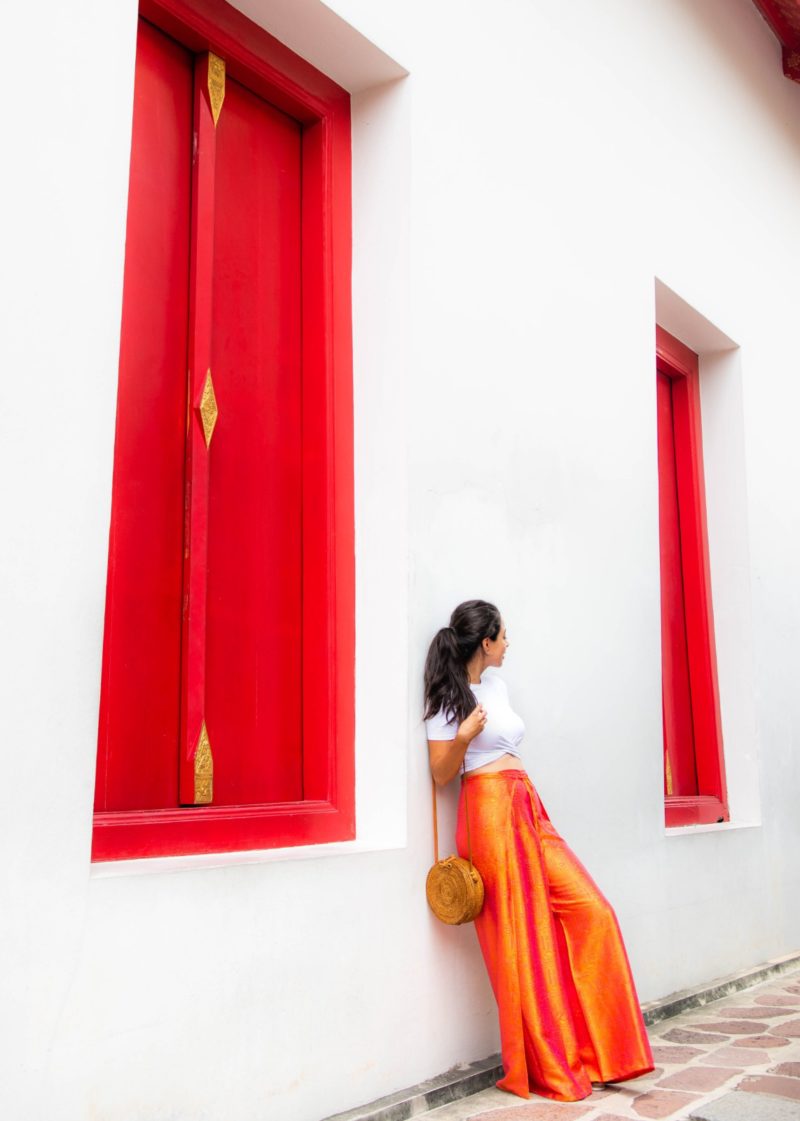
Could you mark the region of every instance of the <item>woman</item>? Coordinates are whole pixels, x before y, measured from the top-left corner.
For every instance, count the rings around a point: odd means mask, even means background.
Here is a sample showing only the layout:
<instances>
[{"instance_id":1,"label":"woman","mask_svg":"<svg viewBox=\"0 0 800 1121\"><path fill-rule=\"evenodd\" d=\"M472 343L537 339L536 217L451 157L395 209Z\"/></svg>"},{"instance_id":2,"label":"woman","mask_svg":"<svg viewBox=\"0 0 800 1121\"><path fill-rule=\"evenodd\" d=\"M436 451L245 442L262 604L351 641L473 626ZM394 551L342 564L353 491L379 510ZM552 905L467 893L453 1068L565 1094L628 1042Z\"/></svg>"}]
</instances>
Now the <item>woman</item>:
<instances>
[{"instance_id":1,"label":"woman","mask_svg":"<svg viewBox=\"0 0 800 1121\"><path fill-rule=\"evenodd\" d=\"M552 1099L571 1101L588 1097L594 1083L625 1080L653 1070L653 1060L620 932L613 910L551 823L519 759L524 724L511 708L503 679L483 670L501 667L509 643L498 608L478 599L460 604L431 644L425 667L425 715L432 775L442 785L463 772L456 843L461 857L467 857L466 811L470 820L473 862L483 878L486 901L474 924L498 1005L504 1076L496 1085L527 1099L531 1091Z\"/></svg>"}]
</instances>

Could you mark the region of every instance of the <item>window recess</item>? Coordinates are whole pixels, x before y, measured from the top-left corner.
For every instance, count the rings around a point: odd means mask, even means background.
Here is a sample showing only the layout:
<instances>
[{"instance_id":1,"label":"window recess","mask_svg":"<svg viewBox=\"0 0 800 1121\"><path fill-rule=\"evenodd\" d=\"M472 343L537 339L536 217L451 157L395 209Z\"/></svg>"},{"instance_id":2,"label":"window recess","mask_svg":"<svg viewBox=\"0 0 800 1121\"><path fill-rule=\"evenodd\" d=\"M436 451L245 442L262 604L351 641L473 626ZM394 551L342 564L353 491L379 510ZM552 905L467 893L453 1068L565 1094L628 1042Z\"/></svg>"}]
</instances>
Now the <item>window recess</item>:
<instances>
[{"instance_id":1,"label":"window recess","mask_svg":"<svg viewBox=\"0 0 800 1121\"><path fill-rule=\"evenodd\" d=\"M699 356L658 326L656 350L662 649L662 694L665 818L668 826L721 822L729 819L723 754L708 551L699 386Z\"/></svg>"}]
</instances>

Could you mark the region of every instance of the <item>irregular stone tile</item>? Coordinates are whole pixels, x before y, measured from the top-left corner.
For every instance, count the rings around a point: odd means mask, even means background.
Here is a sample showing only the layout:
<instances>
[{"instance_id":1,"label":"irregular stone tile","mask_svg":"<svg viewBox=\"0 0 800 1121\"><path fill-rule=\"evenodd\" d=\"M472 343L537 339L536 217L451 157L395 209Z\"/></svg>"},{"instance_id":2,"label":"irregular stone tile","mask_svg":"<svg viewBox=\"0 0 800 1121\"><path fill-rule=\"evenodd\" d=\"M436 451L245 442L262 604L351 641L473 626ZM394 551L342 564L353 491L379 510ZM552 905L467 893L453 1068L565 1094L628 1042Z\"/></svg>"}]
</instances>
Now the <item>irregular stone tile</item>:
<instances>
[{"instance_id":1,"label":"irregular stone tile","mask_svg":"<svg viewBox=\"0 0 800 1121\"><path fill-rule=\"evenodd\" d=\"M715 1043L726 1042L730 1037L725 1035L708 1032L698 1032L689 1030L682 1028L673 1028L665 1033L659 1038L675 1043Z\"/></svg>"},{"instance_id":2,"label":"irregular stone tile","mask_svg":"<svg viewBox=\"0 0 800 1121\"><path fill-rule=\"evenodd\" d=\"M782 1025L777 1025L769 1029L770 1031L780 1035L783 1037L794 1038L800 1037L800 1019L793 1019L795 1020L785 1021Z\"/></svg>"},{"instance_id":3,"label":"irregular stone tile","mask_svg":"<svg viewBox=\"0 0 800 1121\"><path fill-rule=\"evenodd\" d=\"M789 1061L789 1062L780 1063L778 1066L771 1068L768 1073L798 1078L800 1078L800 1062Z\"/></svg>"},{"instance_id":4,"label":"irregular stone tile","mask_svg":"<svg viewBox=\"0 0 800 1121\"><path fill-rule=\"evenodd\" d=\"M755 997L755 1001L759 1004L780 1006L783 1007L795 1007L800 1006L800 994L793 996L777 995L765 995Z\"/></svg>"},{"instance_id":5,"label":"irregular stone tile","mask_svg":"<svg viewBox=\"0 0 800 1121\"><path fill-rule=\"evenodd\" d=\"M679 1046L656 1046L651 1047L655 1063L685 1063L707 1052L697 1047Z\"/></svg>"},{"instance_id":6,"label":"irregular stone tile","mask_svg":"<svg viewBox=\"0 0 800 1121\"><path fill-rule=\"evenodd\" d=\"M693 1121L798 1121L798 1113L796 1103L786 1099L764 1094L730 1091L713 1100L694 1106L689 1115Z\"/></svg>"},{"instance_id":7,"label":"irregular stone tile","mask_svg":"<svg viewBox=\"0 0 800 1121\"><path fill-rule=\"evenodd\" d=\"M641 1117L652 1119L659 1119L671 1117L679 1111L685 1109L698 1099L698 1095L689 1093L664 1090L653 1090L635 1098L632 1103L633 1110Z\"/></svg>"},{"instance_id":8,"label":"irregular stone tile","mask_svg":"<svg viewBox=\"0 0 800 1121\"><path fill-rule=\"evenodd\" d=\"M770 1060L770 1056L766 1051L736 1046L734 1045L714 1051L708 1056L698 1062L733 1067L737 1068L742 1067L766 1065Z\"/></svg>"},{"instance_id":9,"label":"irregular stone tile","mask_svg":"<svg viewBox=\"0 0 800 1121\"><path fill-rule=\"evenodd\" d=\"M777 1036L761 1034L757 1036L736 1039L736 1046L766 1048L770 1049L789 1045L790 1040L781 1038Z\"/></svg>"},{"instance_id":10,"label":"irregular stone tile","mask_svg":"<svg viewBox=\"0 0 800 1121\"><path fill-rule=\"evenodd\" d=\"M722 1021L711 1023L700 1023L693 1025L697 1030L705 1030L713 1032L718 1031L723 1033L736 1035L740 1034L744 1035L755 1031L759 1032L763 1032L768 1029L768 1025L764 1023L753 1022L744 1020L720 1020Z\"/></svg>"},{"instance_id":11,"label":"irregular stone tile","mask_svg":"<svg viewBox=\"0 0 800 1121\"><path fill-rule=\"evenodd\" d=\"M658 1082L657 1086L670 1089L708 1092L718 1088L738 1073L743 1073L743 1070L703 1065L705 1066L692 1066L680 1071L674 1072Z\"/></svg>"},{"instance_id":12,"label":"irregular stone tile","mask_svg":"<svg viewBox=\"0 0 800 1121\"><path fill-rule=\"evenodd\" d=\"M567 1121L567 1118L581 1118L595 1108L582 1103L568 1103L545 1101L537 1101L477 1114L471 1116L482 1121L558 1121Z\"/></svg>"},{"instance_id":13,"label":"irregular stone tile","mask_svg":"<svg viewBox=\"0 0 800 1121\"><path fill-rule=\"evenodd\" d=\"M719 1010L719 1014L728 1018L751 1018L755 1019L762 1018L770 1019L782 1016L792 1015L793 1008L780 1007L778 1006L734 1006Z\"/></svg>"},{"instance_id":14,"label":"irregular stone tile","mask_svg":"<svg viewBox=\"0 0 800 1121\"><path fill-rule=\"evenodd\" d=\"M770 1094L800 1102L800 1080L795 1078L772 1075L751 1075L744 1078L736 1088L741 1091Z\"/></svg>"}]
</instances>

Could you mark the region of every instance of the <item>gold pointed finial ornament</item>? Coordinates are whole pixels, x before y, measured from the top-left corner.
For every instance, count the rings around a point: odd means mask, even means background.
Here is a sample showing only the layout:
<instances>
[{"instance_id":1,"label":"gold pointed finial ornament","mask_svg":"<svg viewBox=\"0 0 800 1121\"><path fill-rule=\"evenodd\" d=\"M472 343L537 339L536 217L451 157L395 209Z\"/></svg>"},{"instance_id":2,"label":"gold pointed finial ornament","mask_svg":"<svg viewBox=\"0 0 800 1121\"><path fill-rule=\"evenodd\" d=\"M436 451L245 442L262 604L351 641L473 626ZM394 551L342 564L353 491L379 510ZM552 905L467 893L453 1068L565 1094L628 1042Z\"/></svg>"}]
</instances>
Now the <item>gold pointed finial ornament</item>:
<instances>
[{"instance_id":1,"label":"gold pointed finial ornament","mask_svg":"<svg viewBox=\"0 0 800 1121\"><path fill-rule=\"evenodd\" d=\"M215 127L217 125L225 95L225 85L226 71L224 59L209 51L208 56L208 86L209 100Z\"/></svg>"},{"instance_id":2,"label":"gold pointed finial ornament","mask_svg":"<svg viewBox=\"0 0 800 1121\"><path fill-rule=\"evenodd\" d=\"M209 448L218 415L218 408L215 396L211 372L209 367L198 408L205 438L206 447Z\"/></svg>"},{"instance_id":3,"label":"gold pointed finial ornament","mask_svg":"<svg viewBox=\"0 0 800 1121\"><path fill-rule=\"evenodd\" d=\"M213 760L210 743L205 721L203 721L194 759L194 804L210 804L213 799Z\"/></svg>"}]
</instances>

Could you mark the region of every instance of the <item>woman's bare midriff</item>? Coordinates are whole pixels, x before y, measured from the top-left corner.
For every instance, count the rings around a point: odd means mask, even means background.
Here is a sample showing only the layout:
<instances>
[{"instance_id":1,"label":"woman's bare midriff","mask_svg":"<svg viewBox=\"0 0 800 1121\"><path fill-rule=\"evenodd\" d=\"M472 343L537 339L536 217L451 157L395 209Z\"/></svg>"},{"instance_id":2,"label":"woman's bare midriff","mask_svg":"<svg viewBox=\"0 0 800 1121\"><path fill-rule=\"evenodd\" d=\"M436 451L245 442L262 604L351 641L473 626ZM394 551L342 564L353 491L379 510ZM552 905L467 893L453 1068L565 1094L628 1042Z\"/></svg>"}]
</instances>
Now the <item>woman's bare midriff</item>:
<instances>
[{"instance_id":1,"label":"woman's bare midriff","mask_svg":"<svg viewBox=\"0 0 800 1121\"><path fill-rule=\"evenodd\" d=\"M471 770L467 773L471 775L509 770L522 770L522 765L520 759L513 755L506 753L497 759L485 765Z\"/></svg>"}]
</instances>

